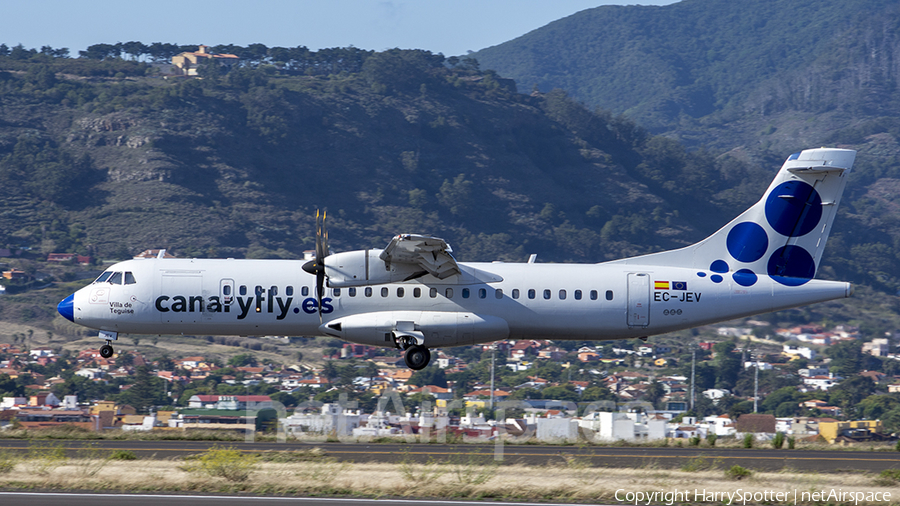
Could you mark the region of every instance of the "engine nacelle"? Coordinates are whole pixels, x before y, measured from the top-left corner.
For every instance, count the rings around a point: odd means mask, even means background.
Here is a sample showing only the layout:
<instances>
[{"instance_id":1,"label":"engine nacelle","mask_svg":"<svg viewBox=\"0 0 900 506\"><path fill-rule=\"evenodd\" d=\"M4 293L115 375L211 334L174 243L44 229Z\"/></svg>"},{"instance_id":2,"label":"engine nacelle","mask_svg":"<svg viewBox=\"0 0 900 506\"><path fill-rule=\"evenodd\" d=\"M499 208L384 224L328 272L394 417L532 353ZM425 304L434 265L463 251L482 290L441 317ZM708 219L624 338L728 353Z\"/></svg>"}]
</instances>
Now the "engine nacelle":
<instances>
[{"instance_id":1,"label":"engine nacelle","mask_svg":"<svg viewBox=\"0 0 900 506\"><path fill-rule=\"evenodd\" d=\"M417 343L430 348L473 344L503 340L509 336L509 328L506 321L497 317L466 312L410 311L382 311L353 315L333 320L322 325L320 329L323 333L352 342L376 346L392 346L395 338L402 337L414 338Z\"/></svg>"},{"instance_id":2,"label":"engine nacelle","mask_svg":"<svg viewBox=\"0 0 900 506\"><path fill-rule=\"evenodd\" d=\"M325 258L325 271L328 281L328 286L336 288L344 287L373 285L400 282L415 278L428 273L417 265L405 263L394 263L389 266L379 257L383 250L379 249L360 250L331 254Z\"/></svg>"}]
</instances>

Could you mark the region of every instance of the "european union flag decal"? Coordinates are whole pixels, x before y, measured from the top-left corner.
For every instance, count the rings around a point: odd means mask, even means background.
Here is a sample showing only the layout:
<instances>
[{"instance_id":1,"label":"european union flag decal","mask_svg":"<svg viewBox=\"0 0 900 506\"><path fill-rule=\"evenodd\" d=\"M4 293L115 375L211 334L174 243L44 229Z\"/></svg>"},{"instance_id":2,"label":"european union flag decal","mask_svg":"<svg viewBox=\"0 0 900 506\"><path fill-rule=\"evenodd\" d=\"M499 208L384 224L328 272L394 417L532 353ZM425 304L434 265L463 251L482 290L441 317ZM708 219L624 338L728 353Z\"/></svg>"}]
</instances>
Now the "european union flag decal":
<instances>
[{"instance_id":1,"label":"european union flag decal","mask_svg":"<svg viewBox=\"0 0 900 506\"><path fill-rule=\"evenodd\" d=\"M671 289L674 290L687 290L687 283L684 281L673 281L671 284Z\"/></svg>"}]
</instances>

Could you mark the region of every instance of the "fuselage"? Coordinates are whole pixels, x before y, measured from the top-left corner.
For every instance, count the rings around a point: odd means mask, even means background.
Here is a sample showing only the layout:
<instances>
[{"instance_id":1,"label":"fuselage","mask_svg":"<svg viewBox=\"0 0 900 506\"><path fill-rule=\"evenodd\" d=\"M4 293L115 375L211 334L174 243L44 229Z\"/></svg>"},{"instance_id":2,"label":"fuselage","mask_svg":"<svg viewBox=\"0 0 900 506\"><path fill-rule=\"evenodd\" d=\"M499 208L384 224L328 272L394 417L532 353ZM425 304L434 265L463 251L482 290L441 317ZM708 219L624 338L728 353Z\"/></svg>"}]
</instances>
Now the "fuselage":
<instances>
[{"instance_id":1,"label":"fuselage","mask_svg":"<svg viewBox=\"0 0 900 506\"><path fill-rule=\"evenodd\" d=\"M626 264L460 263L464 270L475 274L442 280L429 276L406 282L344 288L327 288L322 299L321 322L315 293L315 277L304 271L300 260L176 259L134 259L112 265L98 280L74 293L70 302L73 322L103 331L144 334L333 336L361 344L392 346L390 333L407 324L424 337L424 346L439 347L489 342L501 339L541 338L571 340L606 340L654 335L764 312L849 296L850 284L813 279L801 286L786 286L761 274L751 287L698 269Z\"/></svg>"}]
</instances>

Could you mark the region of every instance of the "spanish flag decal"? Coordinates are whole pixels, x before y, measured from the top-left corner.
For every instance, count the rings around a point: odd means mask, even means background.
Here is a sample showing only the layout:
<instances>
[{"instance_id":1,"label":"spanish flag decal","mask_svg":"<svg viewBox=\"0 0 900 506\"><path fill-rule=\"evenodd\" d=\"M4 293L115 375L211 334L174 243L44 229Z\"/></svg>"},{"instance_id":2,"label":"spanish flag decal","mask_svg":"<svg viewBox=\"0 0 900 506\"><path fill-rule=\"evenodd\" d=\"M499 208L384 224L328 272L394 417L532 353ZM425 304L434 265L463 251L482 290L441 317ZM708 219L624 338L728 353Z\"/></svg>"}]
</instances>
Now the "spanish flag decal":
<instances>
[{"instance_id":1,"label":"spanish flag decal","mask_svg":"<svg viewBox=\"0 0 900 506\"><path fill-rule=\"evenodd\" d=\"M668 290L670 286L668 281L655 281L654 284L654 288L657 290Z\"/></svg>"}]
</instances>

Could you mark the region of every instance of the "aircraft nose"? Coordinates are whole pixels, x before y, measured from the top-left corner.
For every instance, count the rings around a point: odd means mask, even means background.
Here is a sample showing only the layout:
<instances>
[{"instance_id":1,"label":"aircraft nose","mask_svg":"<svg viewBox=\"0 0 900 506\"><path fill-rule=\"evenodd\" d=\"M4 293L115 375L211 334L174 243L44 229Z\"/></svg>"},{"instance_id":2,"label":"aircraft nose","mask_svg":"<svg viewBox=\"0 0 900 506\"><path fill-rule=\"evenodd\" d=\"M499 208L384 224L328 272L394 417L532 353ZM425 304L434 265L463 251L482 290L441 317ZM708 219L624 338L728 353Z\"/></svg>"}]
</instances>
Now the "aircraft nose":
<instances>
[{"instance_id":1,"label":"aircraft nose","mask_svg":"<svg viewBox=\"0 0 900 506\"><path fill-rule=\"evenodd\" d=\"M59 303L57 309L60 315L61 315L70 321L74 321L74 294L71 294Z\"/></svg>"}]
</instances>

